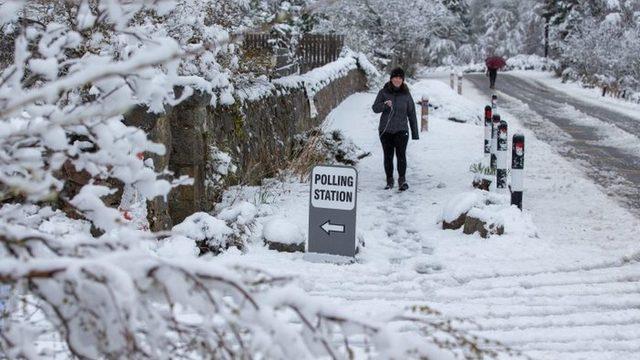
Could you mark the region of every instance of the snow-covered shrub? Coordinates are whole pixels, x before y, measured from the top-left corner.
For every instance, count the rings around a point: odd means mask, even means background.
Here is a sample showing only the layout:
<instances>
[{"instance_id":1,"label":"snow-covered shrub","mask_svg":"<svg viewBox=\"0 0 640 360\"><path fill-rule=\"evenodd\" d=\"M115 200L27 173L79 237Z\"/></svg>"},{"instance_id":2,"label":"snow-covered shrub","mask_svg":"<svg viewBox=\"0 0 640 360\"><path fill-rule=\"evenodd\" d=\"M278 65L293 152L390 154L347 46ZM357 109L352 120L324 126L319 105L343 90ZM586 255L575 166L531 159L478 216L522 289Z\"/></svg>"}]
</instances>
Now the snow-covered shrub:
<instances>
[{"instance_id":1,"label":"snow-covered shrub","mask_svg":"<svg viewBox=\"0 0 640 360\"><path fill-rule=\"evenodd\" d=\"M232 240L234 243L239 244L238 248L243 249L246 244L251 241L252 238L255 234L255 224L258 213L257 207L253 204L245 201L241 201L225 208L217 214L217 218L224 220L233 231Z\"/></svg>"},{"instance_id":2,"label":"snow-covered shrub","mask_svg":"<svg viewBox=\"0 0 640 360\"><path fill-rule=\"evenodd\" d=\"M258 210L255 205L245 201L243 201L226 208L220 212L217 216L218 218L226 221L229 223L241 225L251 225L255 219L258 214Z\"/></svg>"},{"instance_id":3,"label":"snow-covered shrub","mask_svg":"<svg viewBox=\"0 0 640 360\"><path fill-rule=\"evenodd\" d=\"M364 153L351 139L347 138L338 130L334 130L326 133L319 129L312 129L295 137L295 141L292 153L294 154L292 168L296 174L306 174L310 168L320 163L339 164L353 166L357 164L360 159L369 155L368 153Z\"/></svg>"},{"instance_id":4,"label":"snow-covered shrub","mask_svg":"<svg viewBox=\"0 0 640 360\"><path fill-rule=\"evenodd\" d=\"M188 237L178 235L174 235L161 241L155 251L160 257L172 259L181 258L194 258L200 255L200 248L194 240Z\"/></svg>"},{"instance_id":5,"label":"snow-covered shrub","mask_svg":"<svg viewBox=\"0 0 640 360\"><path fill-rule=\"evenodd\" d=\"M548 71L556 71L559 67L559 63L554 60L536 55L517 55L507 59L506 62L507 64L504 70L525 70Z\"/></svg>"},{"instance_id":6,"label":"snow-covered shrub","mask_svg":"<svg viewBox=\"0 0 640 360\"><path fill-rule=\"evenodd\" d=\"M242 243L236 243L232 237L233 233L232 229L228 227L225 221L216 218L204 212L199 212L193 214L188 217L181 223L173 227L172 232L181 235L190 239L197 244L202 254L210 251L216 255L232 246L242 247Z\"/></svg>"},{"instance_id":7,"label":"snow-covered shrub","mask_svg":"<svg viewBox=\"0 0 640 360\"><path fill-rule=\"evenodd\" d=\"M229 180L233 178L237 170L237 166L235 165L232 156L214 146L210 146L209 152L205 166L205 172L206 172L204 184L207 192L214 194L216 194L223 190L228 184ZM209 198L213 198L216 196L209 196Z\"/></svg>"},{"instance_id":8,"label":"snow-covered shrub","mask_svg":"<svg viewBox=\"0 0 640 360\"><path fill-rule=\"evenodd\" d=\"M199 250L199 255L210 253L217 255L231 247L235 247L240 250L243 250L253 234L255 222L258 212L257 208L252 204L245 201L242 201L225 208L215 216L202 212L198 212L189 216L181 223L173 227L172 232L177 235L169 238L173 242L177 242L185 238L190 239L191 243L196 245Z\"/></svg>"},{"instance_id":9,"label":"snow-covered shrub","mask_svg":"<svg viewBox=\"0 0 640 360\"><path fill-rule=\"evenodd\" d=\"M474 175L472 183L472 187L488 191L492 181L495 179L496 170L493 168L484 164L482 160L478 162L474 163L470 166L469 171Z\"/></svg>"}]
</instances>

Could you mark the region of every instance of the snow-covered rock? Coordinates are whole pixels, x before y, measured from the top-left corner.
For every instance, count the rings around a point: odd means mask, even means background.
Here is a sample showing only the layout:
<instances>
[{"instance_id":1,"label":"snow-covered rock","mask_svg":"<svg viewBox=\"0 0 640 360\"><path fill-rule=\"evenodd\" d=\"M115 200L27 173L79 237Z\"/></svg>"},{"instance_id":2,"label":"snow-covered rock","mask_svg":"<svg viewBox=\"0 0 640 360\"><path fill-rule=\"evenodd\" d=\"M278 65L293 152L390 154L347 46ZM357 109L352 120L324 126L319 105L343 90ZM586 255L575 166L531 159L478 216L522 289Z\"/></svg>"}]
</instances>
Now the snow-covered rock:
<instances>
[{"instance_id":1,"label":"snow-covered rock","mask_svg":"<svg viewBox=\"0 0 640 360\"><path fill-rule=\"evenodd\" d=\"M263 230L263 237L265 242L271 250L275 250L283 252L304 252L305 248L305 239L303 231L295 224L281 217L276 217L265 223Z\"/></svg>"},{"instance_id":2,"label":"snow-covered rock","mask_svg":"<svg viewBox=\"0 0 640 360\"><path fill-rule=\"evenodd\" d=\"M493 234L501 235L505 233L517 234L524 237L533 237L537 235L537 231L530 216L511 204L508 196L480 190L475 190L454 196L443 208L441 219L444 229L458 229L462 227L465 234L471 234L478 232L483 238Z\"/></svg>"},{"instance_id":3,"label":"snow-covered rock","mask_svg":"<svg viewBox=\"0 0 640 360\"><path fill-rule=\"evenodd\" d=\"M458 229L464 225L464 219L467 213L474 207L482 203L486 197L484 192L479 190L475 191L469 192L459 194L453 197L443 208L441 219L443 223L443 229Z\"/></svg>"}]
</instances>

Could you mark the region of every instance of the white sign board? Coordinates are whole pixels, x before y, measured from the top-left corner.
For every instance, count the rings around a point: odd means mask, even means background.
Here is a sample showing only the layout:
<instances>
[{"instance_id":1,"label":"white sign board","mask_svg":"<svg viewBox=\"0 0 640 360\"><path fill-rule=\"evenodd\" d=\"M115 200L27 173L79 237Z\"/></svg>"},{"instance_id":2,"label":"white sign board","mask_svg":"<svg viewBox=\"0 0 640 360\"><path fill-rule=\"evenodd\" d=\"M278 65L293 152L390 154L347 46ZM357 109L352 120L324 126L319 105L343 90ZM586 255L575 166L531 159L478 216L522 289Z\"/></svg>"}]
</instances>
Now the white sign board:
<instances>
[{"instance_id":1,"label":"white sign board","mask_svg":"<svg viewBox=\"0 0 640 360\"><path fill-rule=\"evenodd\" d=\"M307 252L315 253L355 257L356 242L355 240L356 228L357 178L357 172L355 168L342 166L317 166L312 170L310 192L309 229Z\"/></svg>"}]
</instances>

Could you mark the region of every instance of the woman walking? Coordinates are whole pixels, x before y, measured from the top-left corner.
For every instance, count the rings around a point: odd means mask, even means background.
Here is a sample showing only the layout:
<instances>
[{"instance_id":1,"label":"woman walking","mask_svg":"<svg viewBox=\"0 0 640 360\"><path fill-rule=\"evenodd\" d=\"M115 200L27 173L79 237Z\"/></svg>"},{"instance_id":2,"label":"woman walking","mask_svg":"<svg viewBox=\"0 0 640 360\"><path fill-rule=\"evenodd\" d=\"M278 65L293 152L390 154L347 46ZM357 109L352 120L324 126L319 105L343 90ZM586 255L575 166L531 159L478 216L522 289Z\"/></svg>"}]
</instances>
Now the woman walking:
<instances>
[{"instance_id":1,"label":"woman walking","mask_svg":"<svg viewBox=\"0 0 640 360\"><path fill-rule=\"evenodd\" d=\"M414 101L405 82L405 72L400 68L395 68L390 75L390 80L379 92L372 107L374 113L382 113L380 119L378 130L384 154L384 167L386 175L386 189L390 189L394 186L393 167L394 152L397 161L398 181L399 190L403 191L409 189L405 177L407 164L406 159L406 152L410 128L412 140L419 140L419 135Z\"/></svg>"}]
</instances>

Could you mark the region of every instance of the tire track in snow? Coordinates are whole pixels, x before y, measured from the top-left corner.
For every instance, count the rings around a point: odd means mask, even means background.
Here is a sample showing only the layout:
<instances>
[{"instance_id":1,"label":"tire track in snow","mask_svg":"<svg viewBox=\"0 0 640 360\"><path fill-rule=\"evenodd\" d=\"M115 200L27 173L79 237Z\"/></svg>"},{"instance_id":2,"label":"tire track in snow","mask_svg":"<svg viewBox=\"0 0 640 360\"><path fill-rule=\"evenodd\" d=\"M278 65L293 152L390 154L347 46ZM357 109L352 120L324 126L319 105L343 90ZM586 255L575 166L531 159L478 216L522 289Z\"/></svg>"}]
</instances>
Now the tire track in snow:
<instances>
[{"instance_id":1,"label":"tire track in snow","mask_svg":"<svg viewBox=\"0 0 640 360\"><path fill-rule=\"evenodd\" d=\"M534 351L556 351L552 358L557 358L558 353L598 350L623 350L636 355L640 355L640 346L627 346L640 337L640 266L636 261L608 262L609 268L605 264L567 271L538 272L534 274L469 278L460 285L440 288L434 299L434 305L445 313L467 318L482 327L472 331L477 335L499 340L512 347L536 358ZM603 340L602 346L585 347L584 343ZM537 355L546 356L541 352Z\"/></svg>"}]
</instances>

